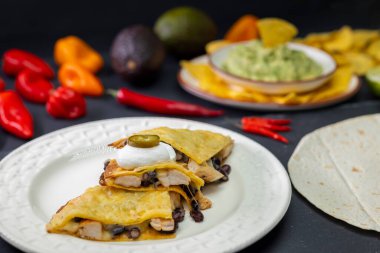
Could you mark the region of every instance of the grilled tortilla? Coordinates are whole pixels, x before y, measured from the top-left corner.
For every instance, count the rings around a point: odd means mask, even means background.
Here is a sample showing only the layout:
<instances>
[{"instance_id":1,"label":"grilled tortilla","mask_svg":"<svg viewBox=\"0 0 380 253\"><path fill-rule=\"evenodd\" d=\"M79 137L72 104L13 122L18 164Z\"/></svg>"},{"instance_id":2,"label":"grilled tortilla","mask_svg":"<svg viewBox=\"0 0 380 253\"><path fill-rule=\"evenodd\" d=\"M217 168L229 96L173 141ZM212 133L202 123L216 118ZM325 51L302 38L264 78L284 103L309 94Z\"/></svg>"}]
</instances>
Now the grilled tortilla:
<instances>
[{"instance_id":1,"label":"grilled tortilla","mask_svg":"<svg viewBox=\"0 0 380 253\"><path fill-rule=\"evenodd\" d=\"M67 234L85 239L103 241L121 241L136 240L159 239L171 238L175 237L174 233L163 233L156 230L152 227L152 221L157 222L172 222L172 205L170 195L167 191L132 192L110 187L102 186L97 186L88 189L85 193L78 197L71 200L65 205L59 209L46 226L48 233L54 233Z\"/></svg>"},{"instance_id":2,"label":"grilled tortilla","mask_svg":"<svg viewBox=\"0 0 380 253\"><path fill-rule=\"evenodd\" d=\"M184 162L187 163L187 168L192 171L206 182L213 182L221 179L224 175L217 170L215 168L211 160L213 158L219 159L220 163L223 163L230 154L233 146L233 142L231 138L227 136L209 131L201 130L175 129L165 127L153 128L155 129L146 130L136 133L142 135L147 134L160 136L160 140L172 146L176 151L178 153L188 158L187 160L182 158L180 162ZM123 138L109 145L118 148L122 148L125 144L127 138Z\"/></svg>"}]
</instances>

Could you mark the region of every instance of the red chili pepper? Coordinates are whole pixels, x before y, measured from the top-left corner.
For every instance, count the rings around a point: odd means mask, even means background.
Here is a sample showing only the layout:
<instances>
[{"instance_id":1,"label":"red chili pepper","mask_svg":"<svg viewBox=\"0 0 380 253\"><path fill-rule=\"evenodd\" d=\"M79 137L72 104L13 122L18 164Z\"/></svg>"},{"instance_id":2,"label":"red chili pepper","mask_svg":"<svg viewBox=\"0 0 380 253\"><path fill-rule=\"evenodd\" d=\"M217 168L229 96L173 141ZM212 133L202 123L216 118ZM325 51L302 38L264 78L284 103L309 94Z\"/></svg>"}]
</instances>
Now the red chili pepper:
<instances>
[{"instance_id":1,"label":"red chili pepper","mask_svg":"<svg viewBox=\"0 0 380 253\"><path fill-rule=\"evenodd\" d=\"M288 126L280 125L275 125L267 123L260 121L244 121L242 118L242 125L253 125L268 129L269 130L284 132L290 131L292 129Z\"/></svg>"},{"instance_id":2,"label":"red chili pepper","mask_svg":"<svg viewBox=\"0 0 380 253\"><path fill-rule=\"evenodd\" d=\"M23 50L17 49L10 49L5 52L3 58L3 69L4 73L10 76L15 76L24 69L28 69L36 73L40 74L46 78L51 79L54 77L54 72L50 66L43 60L39 57L29 52Z\"/></svg>"},{"instance_id":3,"label":"red chili pepper","mask_svg":"<svg viewBox=\"0 0 380 253\"><path fill-rule=\"evenodd\" d=\"M286 138L281 135L264 128L262 128L262 127L250 124L245 124L247 125L242 125L242 130L246 132L251 133L257 134L269 137L275 140L277 140L287 144L289 142Z\"/></svg>"},{"instance_id":4,"label":"red chili pepper","mask_svg":"<svg viewBox=\"0 0 380 253\"><path fill-rule=\"evenodd\" d=\"M46 105L46 109L49 114L54 117L58 118L75 119L84 116L86 113L86 102L83 96L71 89L64 87L60 87L51 93L51 94Z\"/></svg>"},{"instance_id":5,"label":"red chili pepper","mask_svg":"<svg viewBox=\"0 0 380 253\"><path fill-rule=\"evenodd\" d=\"M115 96L118 102L122 104L134 107L145 110L151 112L172 115L192 116L209 117L214 117L222 115L224 112L221 110L214 110L203 107L198 105L171 100L148 96L128 90L127 88L122 88L117 91L109 91L109 94Z\"/></svg>"},{"instance_id":6,"label":"red chili pepper","mask_svg":"<svg viewBox=\"0 0 380 253\"><path fill-rule=\"evenodd\" d=\"M9 90L0 93L0 124L4 129L13 134L21 138L26 139L32 138L34 133L33 124L33 119L30 113L23 103L22 100L15 91Z\"/></svg>"},{"instance_id":7,"label":"red chili pepper","mask_svg":"<svg viewBox=\"0 0 380 253\"><path fill-rule=\"evenodd\" d=\"M275 125L286 125L291 123L291 120L289 119L276 119L268 118L250 117L243 117L242 119L242 123L244 124L250 122L260 122Z\"/></svg>"},{"instance_id":8,"label":"red chili pepper","mask_svg":"<svg viewBox=\"0 0 380 253\"><path fill-rule=\"evenodd\" d=\"M17 76L15 83L15 87L16 91L26 99L32 102L39 103L46 103L49 97L50 91L54 88L51 82L47 80L41 75L31 71L27 69L22 70Z\"/></svg>"},{"instance_id":9,"label":"red chili pepper","mask_svg":"<svg viewBox=\"0 0 380 253\"><path fill-rule=\"evenodd\" d=\"M5 82L1 77L0 79L0 92L1 92L5 90L5 86L6 86Z\"/></svg>"}]
</instances>

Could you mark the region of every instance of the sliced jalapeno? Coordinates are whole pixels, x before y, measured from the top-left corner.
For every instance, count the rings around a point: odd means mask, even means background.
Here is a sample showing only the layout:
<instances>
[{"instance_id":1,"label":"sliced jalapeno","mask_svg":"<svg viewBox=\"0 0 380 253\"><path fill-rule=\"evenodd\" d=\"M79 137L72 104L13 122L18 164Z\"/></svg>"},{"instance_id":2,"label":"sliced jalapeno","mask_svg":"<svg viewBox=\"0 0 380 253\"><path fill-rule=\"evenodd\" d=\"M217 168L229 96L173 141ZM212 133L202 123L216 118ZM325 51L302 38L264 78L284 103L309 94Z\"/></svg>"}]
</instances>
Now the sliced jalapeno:
<instances>
[{"instance_id":1,"label":"sliced jalapeno","mask_svg":"<svg viewBox=\"0 0 380 253\"><path fill-rule=\"evenodd\" d=\"M153 147L159 145L160 140L159 136L155 135L133 135L128 138L128 145L135 147L142 148L148 148Z\"/></svg>"}]
</instances>

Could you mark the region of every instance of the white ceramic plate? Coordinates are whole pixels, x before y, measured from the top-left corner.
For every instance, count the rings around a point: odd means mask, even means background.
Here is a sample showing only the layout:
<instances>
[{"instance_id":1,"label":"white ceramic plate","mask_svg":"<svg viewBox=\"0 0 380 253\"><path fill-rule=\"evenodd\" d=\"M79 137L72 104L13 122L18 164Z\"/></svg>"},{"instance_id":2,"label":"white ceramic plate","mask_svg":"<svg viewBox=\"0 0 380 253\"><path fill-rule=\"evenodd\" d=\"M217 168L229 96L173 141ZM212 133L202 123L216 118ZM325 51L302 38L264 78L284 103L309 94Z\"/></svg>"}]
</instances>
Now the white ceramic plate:
<instances>
[{"instance_id":1,"label":"white ceramic plate","mask_svg":"<svg viewBox=\"0 0 380 253\"><path fill-rule=\"evenodd\" d=\"M49 252L60 253L73 252L77 253L150 252L226 252L237 251L253 243L265 235L281 220L289 205L291 194L290 182L284 167L268 150L248 138L234 132L208 124L180 119L140 117L98 121L70 127L45 135L30 142L15 150L0 162L0 234L7 241L24 251L45 253ZM105 147L112 141L137 131L158 126L167 126L177 128L202 129L210 130L231 136L236 144L232 154L227 161L232 167L229 182L208 186L205 192L213 202L213 208L204 211L205 220L201 223L194 223L188 215L180 225L175 239L132 242L98 242L85 240L65 235L49 234L45 232L45 225L56 210L70 199L79 195L87 188L98 184L98 179L103 169L103 161L113 156L113 151Z\"/></svg>"},{"instance_id":2,"label":"white ceramic plate","mask_svg":"<svg viewBox=\"0 0 380 253\"><path fill-rule=\"evenodd\" d=\"M231 50L232 50L239 45L246 45L252 43L251 41L246 41L242 42L234 43L224 47L209 55L210 65L218 76L229 83L242 86L246 86L258 92L269 94L286 94L292 92L297 92L299 93L311 91L325 84L332 76L336 69L336 62L329 54L317 48L297 43L290 42L285 45L290 49L302 52L315 62L322 67L322 74L315 78L309 80L289 81L277 81L273 82L256 80L246 78L235 75L228 72L224 71L222 67L223 63L228 56Z\"/></svg>"},{"instance_id":3,"label":"white ceramic plate","mask_svg":"<svg viewBox=\"0 0 380 253\"><path fill-rule=\"evenodd\" d=\"M349 99L356 94L359 90L361 85L360 80L357 76L353 76L350 82L349 87L346 92L335 97L329 98L325 100L317 102L297 105L287 105L272 103L259 103L238 101L230 99L226 99L217 97L212 94L207 93L200 89L198 84L198 80L193 77L185 68L181 68L177 76L178 81L183 89L193 95L208 101L232 107L239 108L254 110L259 111L292 111L312 109L320 108L339 103ZM208 58L205 54L192 60L193 62L198 63L208 63Z\"/></svg>"}]
</instances>

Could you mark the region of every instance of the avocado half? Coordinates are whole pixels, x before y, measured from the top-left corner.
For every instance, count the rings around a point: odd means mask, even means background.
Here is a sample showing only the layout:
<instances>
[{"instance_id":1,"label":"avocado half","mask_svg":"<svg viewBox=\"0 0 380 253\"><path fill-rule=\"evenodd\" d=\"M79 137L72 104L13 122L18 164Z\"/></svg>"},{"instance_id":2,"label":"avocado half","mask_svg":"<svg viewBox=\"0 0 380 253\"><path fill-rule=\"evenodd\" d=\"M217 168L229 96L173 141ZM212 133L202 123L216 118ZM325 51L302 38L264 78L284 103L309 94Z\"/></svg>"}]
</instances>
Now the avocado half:
<instances>
[{"instance_id":1,"label":"avocado half","mask_svg":"<svg viewBox=\"0 0 380 253\"><path fill-rule=\"evenodd\" d=\"M124 80L134 83L140 82L145 83L148 81L152 80L160 69L165 57L165 48L163 44L151 28L141 25L133 25L120 31L115 38L112 44L110 52L111 64L114 71L122 76Z\"/></svg>"}]
</instances>

